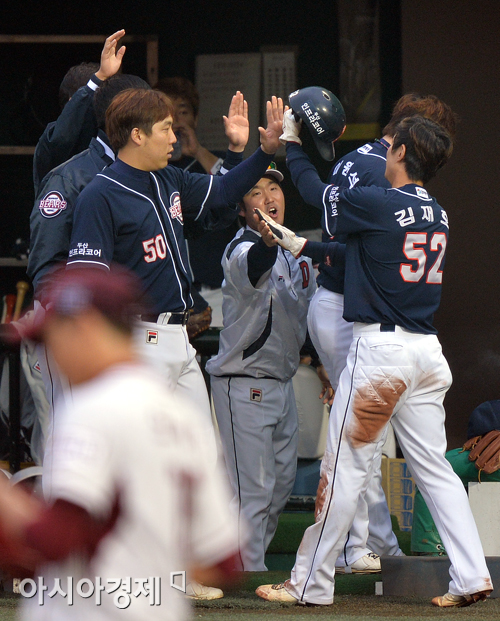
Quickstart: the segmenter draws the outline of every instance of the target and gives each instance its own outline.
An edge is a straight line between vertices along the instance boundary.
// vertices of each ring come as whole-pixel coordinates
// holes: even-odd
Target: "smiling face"
[[[140,169],[147,171],[152,171],[159,170],[167,166],[173,150],[173,145],[177,140],[173,130],[173,121],[172,116],[168,116],[164,119],[152,125],[151,135],[146,134],[143,130],[139,129],[134,130],[137,134],[138,142],[140,150]]]
[[[240,215],[245,218],[246,224],[254,230],[257,230],[257,221],[253,209],[258,208],[278,223],[282,225],[284,222],[285,204],[285,200],[283,192],[279,183],[274,177],[268,176],[264,176],[259,181],[243,198]]]

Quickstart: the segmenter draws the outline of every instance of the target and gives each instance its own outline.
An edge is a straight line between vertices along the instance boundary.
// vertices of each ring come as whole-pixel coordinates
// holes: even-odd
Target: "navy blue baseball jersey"
[[[30,250],[27,272],[33,282],[35,297],[39,297],[45,277],[49,275],[54,267],[67,259],[71,235],[74,208],[79,194],[92,179],[114,161],[115,157],[105,133],[100,129],[97,138],[92,138],[89,148],[52,170],[43,180],[30,217]]]
[[[331,172],[328,180],[331,184],[341,187],[349,188],[374,185],[380,187],[389,188],[390,184],[385,178],[386,156],[389,145],[385,140],[381,139],[372,143],[368,143],[349,153],[336,163]],[[333,292],[343,294],[345,273],[344,266],[340,263],[331,266],[321,263],[319,269],[318,284]],[[323,235],[323,241],[329,241],[330,237],[325,231],[324,221],[322,217]],[[337,235],[334,240],[340,243],[346,243],[346,237]]]
[[[294,181],[303,197],[309,188],[315,187],[312,199],[322,196],[326,229],[329,235],[347,235],[344,315],[346,321],[398,325],[413,332],[436,334],[432,321],[440,301],[443,270],[449,230],[447,214],[423,187],[412,183],[400,188],[361,187],[350,189],[322,183],[316,171],[299,145],[288,144],[287,149],[287,162]]]
[[[192,307],[193,303],[190,293],[191,279],[183,227],[184,218],[194,219],[211,228],[230,211],[239,209],[236,204],[264,173],[273,158],[259,148],[253,155],[223,176],[215,176],[190,173],[170,166],[156,172],[147,172],[131,167],[118,159],[105,171],[96,176],[80,195],[75,210],[68,262],[68,266],[93,266],[108,269],[111,262],[125,265],[140,277],[157,313],[183,311]]]
[[[33,159],[33,176],[35,196],[39,193],[40,184],[45,176],[54,168],[87,148],[91,139],[97,135],[97,123],[93,107],[94,93],[103,82],[94,74],[86,85],[77,90],[65,106],[57,120],[48,124],[36,147]]]

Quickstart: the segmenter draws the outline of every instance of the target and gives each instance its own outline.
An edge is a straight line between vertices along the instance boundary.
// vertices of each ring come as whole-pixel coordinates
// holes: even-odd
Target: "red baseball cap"
[[[131,272],[118,265],[112,265],[110,271],[93,268],[77,268],[67,269],[63,266],[56,269],[42,289],[41,296],[43,307],[34,316],[33,321],[21,327],[21,336],[35,341],[43,340],[43,331],[48,320],[55,315],[63,317],[75,316],[92,308],[96,309],[112,322],[127,329],[131,327],[136,316],[146,312],[144,292],[140,280]]]

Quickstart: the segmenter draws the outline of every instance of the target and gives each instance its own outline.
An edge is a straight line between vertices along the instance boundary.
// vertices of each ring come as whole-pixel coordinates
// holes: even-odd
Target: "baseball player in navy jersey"
[[[68,267],[77,266],[95,267],[108,270],[111,260],[131,268],[141,279],[153,305],[151,314],[143,317],[137,332],[138,344],[146,357],[164,376],[168,386],[195,401],[199,410],[205,412],[209,422],[210,410],[205,384],[195,354],[187,339],[185,325],[192,300],[190,293],[191,280],[183,231],[183,218],[192,218],[208,227],[228,214],[232,217],[238,201],[266,170],[279,143],[280,124],[283,116],[283,103],[275,98],[268,105],[268,129],[260,128],[262,146],[249,158],[223,176],[212,176],[186,172],[167,165],[176,138],[172,130],[172,107],[169,99],[158,91],[137,91],[132,89],[117,96],[107,111],[106,130],[111,143],[118,155],[116,160],[105,172],[98,174],[79,196],[75,211],[72,239],[69,252]],[[232,119],[235,127],[239,120]]]
[[[344,188],[350,188],[374,185],[385,188],[391,187],[385,176],[387,149],[391,146],[395,127],[403,118],[417,114],[430,118],[444,127],[453,139],[456,129],[456,116],[449,107],[435,96],[411,93],[403,96],[395,104],[390,121],[383,130],[383,137],[379,140],[366,144],[343,157],[333,168],[328,180],[333,185]],[[361,497],[359,506],[343,552],[337,562],[337,572],[342,572],[345,565],[354,573],[365,573],[381,569],[379,555],[398,555],[402,554],[392,528],[390,516],[382,486],[380,465],[385,437],[381,439],[376,453],[373,474],[365,494]],[[329,375],[332,387],[336,390],[341,372],[345,366],[350,345],[352,341],[352,323],[343,319],[344,305],[344,282],[345,270],[342,264],[327,265],[322,261],[319,266],[318,289],[311,303],[308,318],[309,333]],[[346,236],[335,234],[335,241],[345,244]],[[328,241],[330,237],[324,226],[323,241]],[[322,210],[323,200],[314,205]]]
[[[305,532],[290,579],[281,585],[264,585],[256,590],[263,599],[327,605],[333,602],[335,564],[355,515],[359,497],[368,483],[377,443],[390,419],[404,455],[434,519],[451,561],[449,592],[432,600],[433,605],[445,607],[465,606],[486,598],[493,588],[477,531],[463,486],[444,456],[446,445],[443,400],[452,379],[433,326],[433,317],[439,305],[449,228],[447,212],[422,187],[446,162],[452,151],[452,139],[441,126],[418,115],[401,121],[395,129],[392,147],[388,149],[385,175],[392,188],[365,187],[346,189],[322,183],[315,169],[297,142],[300,127],[292,116],[285,119],[283,136],[287,142],[287,162],[301,195],[307,190],[315,203],[320,193],[325,196],[324,218],[327,233],[347,234],[344,318],[355,323],[346,367],[341,374],[332,412],[318,495],[319,512],[316,523]],[[319,249],[306,243],[302,251],[313,255]],[[318,251],[325,256],[324,245]]]
[[[316,288],[311,260],[306,258],[295,259],[290,253],[278,247],[271,237],[271,245],[260,235],[254,209],[259,206],[275,223],[284,223],[285,199],[280,184],[283,180],[283,174],[273,165],[242,199],[240,214],[246,223],[225,250],[222,261],[224,280],[222,285],[224,329],[220,332],[219,353],[207,363],[206,369],[211,375],[212,394],[227,470],[234,494],[233,503],[240,521],[240,560],[243,571],[265,571],[265,553],[275,533],[279,517],[293,488],[296,471],[298,420],[292,381],[299,364],[299,353],[306,337],[306,320],[308,304]]]
[[[104,130],[106,109],[116,94],[128,88],[150,88],[148,84],[138,77],[125,74],[119,74],[109,78],[97,91],[93,99],[95,117],[99,128],[97,137],[91,139],[87,149],[52,170],[44,178],[30,216],[30,252],[27,272],[33,282],[35,302],[34,303],[34,314],[44,313],[46,304],[41,295],[43,282],[49,278],[54,267],[66,259],[68,255],[74,210],[77,198],[84,187],[100,172],[114,161],[115,156]],[[56,405],[63,406],[65,399],[70,398],[70,387],[59,371],[42,343],[37,343],[36,348],[42,380],[50,409],[43,417],[46,440],[50,440],[50,425],[57,416]],[[40,449],[43,456],[43,444]]]
[[[108,270],[111,261],[126,265],[140,277],[152,303],[152,312],[142,316],[136,331],[136,342],[144,358],[160,373],[168,387],[194,404],[206,421],[205,434],[215,462],[216,450],[207,391],[194,349],[190,344],[185,326],[192,303],[190,292],[191,283],[187,260],[187,251],[183,233],[183,218],[191,218],[203,223],[207,228],[230,212],[234,211],[239,200],[264,174],[278,146],[283,114],[283,102],[274,97],[267,105],[268,129],[259,128],[262,144],[253,155],[223,176],[213,176],[190,173],[168,166],[169,157],[176,139],[172,129],[172,106],[167,97],[161,92],[131,90],[117,96],[108,109],[106,127],[110,142],[118,154],[115,163],[93,180],[80,195],[75,211],[73,231],[67,269],[78,266]],[[237,132],[238,118],[232,120]]]

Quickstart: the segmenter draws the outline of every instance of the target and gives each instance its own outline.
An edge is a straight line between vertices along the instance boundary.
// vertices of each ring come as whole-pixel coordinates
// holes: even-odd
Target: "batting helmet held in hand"
[[[308,128],[313,138],[320,155],[327,161],[333,161],[335,154],[333,143],[343,134],[346,126],[346,119],[344,110],[341,103],[333,93],[322,87],[312,86],[295,91],[289,95],[289,103],[297,119],[300,118]]]

